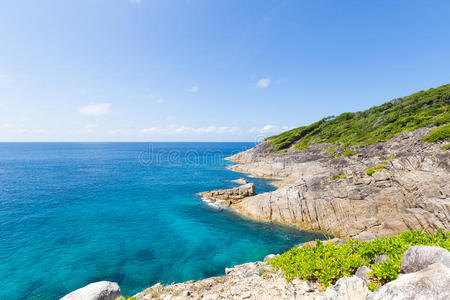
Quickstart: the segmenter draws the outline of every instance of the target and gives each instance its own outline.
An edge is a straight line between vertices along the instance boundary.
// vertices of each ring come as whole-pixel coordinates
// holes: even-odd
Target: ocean
[[[224,274],[224,269],[234,265],[263,259],[265,255],[284,251],[301,242],[322,237],[320,234],[272,224],[255,222],[228,211],[211,207],[198,196],[199,192],[238,186],[230,180],[245,177],[256,185],[256,192],[260,193],[275,189],[269,181],[250,177],[225,169],[230,163],[223,158],[235,153],[253,147],[254,143],[0,143],[0,299],[56,299],[91,282],[106,280],[118,282],[124,295],[132,295],[158,282],[165,284],[198,279]]]

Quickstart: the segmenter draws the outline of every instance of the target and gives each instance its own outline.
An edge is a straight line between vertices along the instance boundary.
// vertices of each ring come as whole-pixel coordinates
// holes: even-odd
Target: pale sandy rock
[[[317,298],[319,299],[324,300],[365,300],[370,293],[365,282],[361,278],[354,276],[350,277],[345,277],[338,280],[335,285],[328,287],[323,295]]]
[[[246,197],[253,196],[255,193],[255,185],[252,183],[248,183],[243,185],[229,189],[217,190],[209,191],[201,193],[201,196],[211,200],[213,202],[217,201],[225,206],[229,206],[230,204],[239,202],[241,200]]]
[[[114,300],[120,297],[120,289],[118,284],[114,282],[102,281],[98,282],[92,283],[84,287],[74,291],[65,296],[60,299],[62,300]]]
[[[379,288],[366,299],[370,300],[429,300],[446,300],[450,299],[450,269],[441,264],[433,264],[427,268],[417,272],[403,275],[391,282]]]
[[[243,185],[248,183],[246,179],[244,178],[238,178],[240,179],[232,180],[232,181],[238,184]]]
[[[159,284],[153,286],[134,296],[139,300],[160,299],[164,296],[171,295],[171,300],[190,299],[250,299],[254,300],[267,299],[279,299],[310,300],[316,299],[322,292],[320,284],[313,282],[308,283],[307,291],[305,290],[304,281],[296,278],[290,282],[286,281],[282,272],[276,270],[263,262],[256,262],[239,265],[232,268],[227,268],[225,276],[208,278],[203,280],[195,281],[191,281],[163,286]]]

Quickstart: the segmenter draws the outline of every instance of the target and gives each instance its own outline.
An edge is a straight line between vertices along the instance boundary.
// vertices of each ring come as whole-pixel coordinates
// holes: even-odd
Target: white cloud
[[[140,134],[144,134],[151,133],[159,131],[160,130],[156,127],[153,127],[149,128],[141,129],[139,132]]]
[[[129,2],[139,5],[141,5],[141,0],[128,0]]]
[[[282,132],[294,128],[290,126],[281,126],[268,124],[260,128],[256,127],[251,128],[249,131],[250,133],[267,134],[281,133]]]
[[[5,124],[0,124],[0,129],[11,129],[12,127],[12,125],[8,123],[3,123]]]
[[[242,130],[238,127],[232,126],[215,126],[199,127],[177,126],[169,126],[167,127],[153,127],[142,129],[138,132],[141,134],[155,133],[168,134],[194,134],[198,135],[207,134],[223,134],[232,135],[241,134]]]
[[[171,115],[169,115],[165,117],[166,122],[167,121],[171,121],[175,120],[175,117]]]
[[[192,86],[188,88],[187,87],[187,91],[191,93],[195,93],[199,91],[199,87],[197,86]]]
[[[256,85],[258,88],[266,88],[270,85],[271,81],[271,78],[264,78],[259,80],[258,81]]]
[[[110,103],[98,103],[96,104],[92,103],[88,104],[88,105],[78,108],[78,112],[81,114],[89,116],[98,116],[103,115],[109,113],[112,104]]]

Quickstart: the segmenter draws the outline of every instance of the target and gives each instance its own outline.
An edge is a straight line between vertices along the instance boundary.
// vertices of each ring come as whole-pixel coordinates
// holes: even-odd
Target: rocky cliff
[[[281,179],[275,184],[280,188],[275,191],[248,197],[233,202],[232,207],[238,212],[258,220],[294,224],[310,229],[328,232],[337,236],[368,239],[396,234],[409,229],[433,231],[440,227],[448,230],[450,213],[450,152],[443,149],[441,143],[428,143],[420,140],[429,133],[430,128],[420,128],[413,131],[407,131],[387,141],[353,148],[348,156],[349,150],[325,143],[310,144],[309,149],[279,153],[269,150],[270,145],[266,141],[251,149],[233,156],[228,159],[237,163],[229,168],[235,171],[247,173],[259,177]]]

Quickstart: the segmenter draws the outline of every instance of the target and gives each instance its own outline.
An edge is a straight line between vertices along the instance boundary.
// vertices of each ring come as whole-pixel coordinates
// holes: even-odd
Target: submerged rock
[[[104,281],[92,283],[84,287],[74,291],[65,296],[60,299],[62,300],[115,300],[120,297],[120,289],[118,284],[114,282]]]
[[[238,178],[240,179],[233,180],[231,181],[238,184],[243,185],[248,183],[246,179],[244,178]]]

